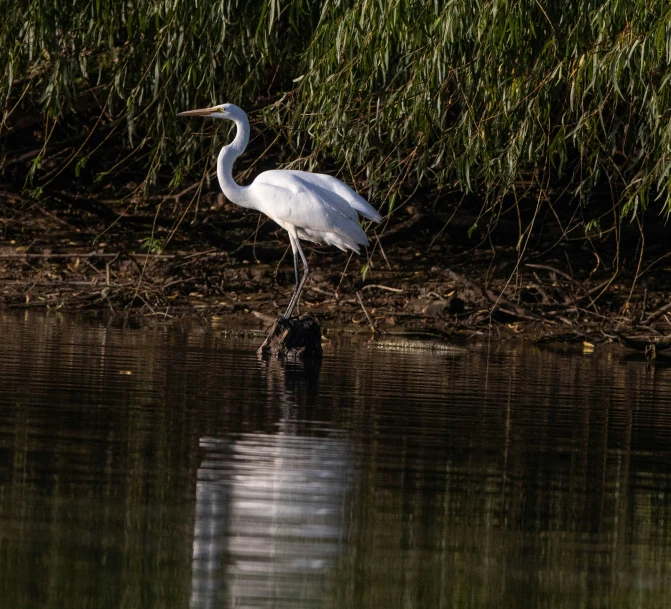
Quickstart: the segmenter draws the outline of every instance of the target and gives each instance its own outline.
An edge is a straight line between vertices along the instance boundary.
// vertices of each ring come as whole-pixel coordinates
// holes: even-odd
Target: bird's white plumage
[[[380,222],[383,218],[366,200],[341,181],[329,175],[293,170],[272,170],[261,173],[248,187],[237,186],[232,176],[232,167],[235,160],[245,149],[249,138],[249,124],[245,112],[231,103],[215,107],[180,113],[189,116],[207,116],[233,120],[237,127],[236,137],[232,143],[222,148],[217,162],[217,175],[223,192],[233,203],[261,211],[288,231],[293,252],[297,286],[284,317],[289,317],[296,303],[309,272],[307,262],[299,243],[299,239],[335,246],[345,251],[349,249],[359,254],[361,245],[367,246],[369,242],[359,222],[359,214],[371,221]],[[304,265],[304,274],[302,280],[298,282],[298,253]]]
[[[307,185],[313,185],[334,193],[343,199],[355,210],[365,218],[379,223],[382,219],[381,215],[362,197],[346,184],[334,177],[329,175],[295,170],[270,170],[261,174],[256,178],[255,182],[277,183],[277,180],[282,180],[291,177],[301,181]]]
[[[254,197],[259,209],[289,231],[289,226],[295,227],[298,237],[315,242],[334,245],[344,250],[349,249],[359,253],[359,245],[368,245],[368,240],[358,221],[357,209],[352,205],[352,200],[361,208],[361,203],[352,197],[348,200],[341,195],[348,194],[343,187],[339,192],[325,187],[332,184],[328,176],[298,171],[271,170],[260,174],[249,188],[250,195]],[[365,216],[372,220],[379,218],[379,214],[364,200],[360,200],[370,209],[365,209]],[[345,186],[335,178],[331,180]]]

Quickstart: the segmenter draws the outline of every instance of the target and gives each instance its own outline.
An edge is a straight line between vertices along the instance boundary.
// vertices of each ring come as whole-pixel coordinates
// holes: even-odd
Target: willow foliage
[[[4,136],[17,112],[39,106],[48,132],[49,122],[72,123],[72,111],[81,113],[86,95],[93,96],[100,117],[95,128],[122,134],[128,153],[155,179],[161,167],[170,168],[178,182],[187,172],[201,171],[214,140],[198,134],[202,125],[174,118],[176,111],[214,102],[232,101],[260,112],[264,120],[295,145],[302,166],[330,157],[349,175],[394,201],[395,195],[417,187],[446,187],[485,193],[494,199],[530,182],[541,192],[559,183],[583,201],[589,200],[596,185],[609,184],[626,214],[646,207],[653,198],[666,213],[671,209],[671,4],[664,0],[451,0],[433,3],[416,0],[249,0],[210,1],[200,0],[96,1],[82,2],[3,0],[5,18],[0,25],[0,54],[4,72],[0,86],[5,109]],[[83,145],[78,162],[105,150]]]

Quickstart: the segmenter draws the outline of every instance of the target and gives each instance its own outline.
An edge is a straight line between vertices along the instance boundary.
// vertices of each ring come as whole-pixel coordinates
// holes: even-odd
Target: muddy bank
[[[448,336],[521,335],[537,340],[604,341],[618,334],[660,336],[671,332],[671,283],[667,253],[651,247],[644,255],[624,257],[605,248],[600,252],[585,241],[565,241],[548,248],[554,237],[528,243],[521,259],[514,239],[466,239],[466,228],[473,220],[464,213],[458,222],[442,225],[442,218],[407,208],[371,235],[372,245],[361,258],[325,248],[308,248],[312,273],[299,308],[317,317],[324,327],[379,333],[425,332]],[[0,266],[0,306],[15,308],[45,307],[62,310],[106,309],[112,312],[173,318],[190,314],[231,319],[231,323],[262,327],[282,313],[293,290],[293,267],[285,233],[271,222],[241,211],[215,194],[196,222],[168,220],[150,212],[117,214],[103,202],[81,204],[55,199],[45,203],[5,194],[1,201]],[[96,205],[108,210],[96,213]]]

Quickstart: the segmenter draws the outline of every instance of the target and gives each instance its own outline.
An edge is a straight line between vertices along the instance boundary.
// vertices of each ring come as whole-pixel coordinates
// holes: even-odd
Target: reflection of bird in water
[[[383,218],[369,203],[343,182],[329,175],[290,170],[272,170],[261,173],[250,186],[240,187],[232,178],[232,167],[235,160],[245,149],[249,140],[249,124],[247,116],[243,110],[231,103],[208,108],[181,112],[179,116],[201,116],[233,120],[237,127],[236,137],[231,144],[223,147],[219,154],[217,165],[217,174],[222,190],[229,200],[241,206],[263,212],[288,232],[293,253],[296,287],[284,316],[289,318],[298,300],[309,273],[307,261],[298,239],[335,246],[344,251],[351,250],[359,254],[359,245],[367,246],[369,242],[358,221],[358,214],[369,220],[380,222]],[[305,270],[299,282],[298,254]]]
[[[335,565],[345,534],[345,507],[351,464],[347,442],[336,439],[274,435],[250,434],[232,441],[216,438],[202,438],[199,444],[206,454],[198,472],[193,550],[191,609],[224,606],[295,607],[304,601],[318,601],[323,593],[331,568]]]
[[[280,414],[279,429],[282,433],[292,434],[297,433],[295,421],[305,417],[307,412],[314,413],[317,406],[317,397],[319,393],[319,379],[322,362],[321,358],[311,358],[292,360],[266,357],[262,354],[257,354],[258,360],[264,376],[268,406],[273,410],[279,409]]]
[[[267,391],[272,412],[280,411],[276,434],[247,434],[230,438],[202,438],[199,445],[205,454],[197,475],[196,502],[193,549],[191,609],[226,606],[245,607],[295,607],[309,605],[320,600],[346,534],[345,513],[352,466],[349,445],[346,441],[328,437],[301,437],[297,414],[305,398],[317,389],[319,369],[305,370],[294,365],[259,360],[266,375]]]

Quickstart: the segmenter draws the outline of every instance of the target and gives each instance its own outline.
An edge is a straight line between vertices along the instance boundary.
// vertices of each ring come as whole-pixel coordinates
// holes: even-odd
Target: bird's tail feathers
[[[360,245],[368,246],[369,242],[362,230],[362,235],[357,236],[357,240],[352,237],[336,233],[328,233],[326,237],[329,244],[333,245],[344,251],[351,250],[360,255]]]
[[[379,223],[382,221],[382,217],[378,211],[374,208],[363,198],[357,195],[357,199],[350,199],[349,202],[354,209],[366,219]]]

